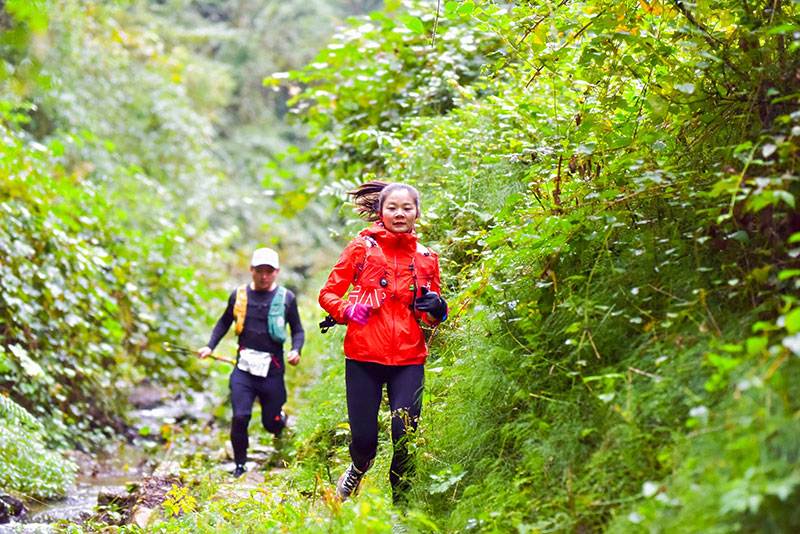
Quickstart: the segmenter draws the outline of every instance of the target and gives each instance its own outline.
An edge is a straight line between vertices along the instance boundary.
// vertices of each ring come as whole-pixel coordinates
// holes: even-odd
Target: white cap
[[[279,269],[279,260],[277,252],[269,248],[259,248],[254,251],[251,261],[251,266],[256,267],[262,265],[268,265],[274,267],[275,269]]]

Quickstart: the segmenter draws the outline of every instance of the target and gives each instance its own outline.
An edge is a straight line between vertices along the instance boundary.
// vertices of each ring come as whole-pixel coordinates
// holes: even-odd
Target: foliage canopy
[[[75,404],[97,390],[112,391],[118,379],[156,374],[187,380],[192,366],[156,355],[152,344],[191,328],[181,317],[195,315],[206,290],[185,261],[207,244],[223,247],[260,217],[218,209],[203,224],[203,207],[235,172],[245,169],[244,187],[284,224],[287,246],[318,253],[326,230],[350,235],[356,226],[345,222],[343,191],[372,178],[413,183],[424,193],[420,234],[441,256],[452,319],[432,335],[423,420],[413,445],[419,459],[412,507],[403,524],[412,531],[479,532],[786,532],[800,529],[800,487],[797,383],[800,378],[800,231],[798,163],[800,144],[800,4],[795,0],[574,0],[523,2],[387,0],[382,10],[351,20],[304,69],[276,61],[262,88],[253,86],[253,70],[230,70],[227,57],[249,67],[261,63],[237,29],[215,49],[217,24],[192,32],[166,32],[165,18],[182,30],[198,17],[191,2],[176,0],[128,10],[103,1],[51,9],[53,46],[37,53],[46,22],[23,2],[6,2],[3,49],[2,133],[7,151],[0,157],[2,217],[0,382],[15,404],[40,417],[51,404],[63,434],[76,423]],[[215,500],[151,528],[155,531],[237,531],[265,516],[270,527],[319,531],[385,531],[393,513],[376,491],[344,510],[325,499],[327,473],[346,462],[338,333],[332,340],[309,340],[319,348],[292,470],[277,498],[237,502],[236,514]],[[255,152],[265,141],[233,126],[259,113],[236,99],[262,91],[272,97],[277,116],[288,110],[308,131],[311,141],[266,150],[237,167],[234,146]],[[108,74],[105,87],[81,76],[95,67]],[[209,13],[230,14],[234,2],[208,2]],[[146,74],[135,90],[129,86],[134,65]],[[141,203],[142,184],[160,194]],[[326,202],[336,206],[334,220],[327,224]],[[227,160],[214,152],[230,141]],[[242,230],[219,230],[234,219]],[[256,171],[269,160],[262,183]],[[313,278],[318,262],[304,265]],[[77,127],[86,116],[93,128]]]

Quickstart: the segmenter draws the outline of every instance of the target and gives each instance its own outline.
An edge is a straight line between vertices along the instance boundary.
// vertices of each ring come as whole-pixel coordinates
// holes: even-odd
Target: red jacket
[[[358,302],[371,306],[373,311],[366,325],[349,322],[344,343],[344,351],[347,358],[389,365],[421,364],[426,360],[427,350],[419,321],[424,320],[430,324],[437,324],[439,320],[412,309],[412,302],[423,286],[438,294],[441,290],[438,257],[435,253],[417,243],[416,233],[392,233],[377,223],[358,234],[345,248],[319,294],[319,304],[339,323],[348,323],[344,312],[348,305]],[[345,301],[342,298],[352,284],[353,288]]]

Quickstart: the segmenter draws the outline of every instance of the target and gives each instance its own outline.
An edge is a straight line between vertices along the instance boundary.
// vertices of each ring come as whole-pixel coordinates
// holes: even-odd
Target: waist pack
[[[237,367],[241,370],[247,372],[255,376],[262,377],[267,377],[272,360],[272,354],[267,352],[258,351],[253,349],[240,349]]]

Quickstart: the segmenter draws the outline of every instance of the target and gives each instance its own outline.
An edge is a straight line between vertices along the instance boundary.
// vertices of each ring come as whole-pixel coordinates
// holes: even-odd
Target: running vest
[[[365,257],[356,267],[352,288],[347,297],[350,303],[360,303],[376,309],[380,307],[386,297],[384,288],[389,284],[386,278],[387,266],[387,261],[382,249],[374,238],[368,235],[362,236],[366,246]],[[414,292],[414,298],[419,297],[421,287],[433,289],[438,293],[439,288],[431,288],[434,276],[435,264],[431,252],[418,242],[412,262],[412,273],[413,283],[408,289]]]
[[[270,337],[277,342],[284,342],[287,337],[286,331],[285,312],[286,288],[282,286],[278,286],[277,290],[270,304],[268,315],[268,329]],[[236,335],[240,335],[243,329],[246,315],[247,305],[247,288],[249,284],[244,284],[237,289],[236,298],[233,311],[236,321],[235,326],[235,331]]]

